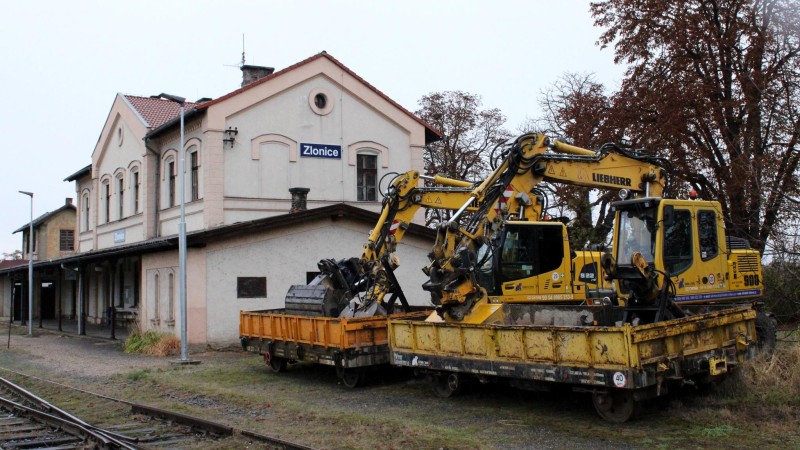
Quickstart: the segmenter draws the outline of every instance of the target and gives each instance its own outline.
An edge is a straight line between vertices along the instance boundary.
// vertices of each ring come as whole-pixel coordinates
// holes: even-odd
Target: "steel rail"
[[[102,430],[90,425],[88,426],[56,414],[52,414],[13,401],[4,397],[0,397],[0,404],[16,415],[28,417],[37,422],[42,423],[61,430],[68,434],[80,439],[93,441],[99,448],[110,449],[145,450],[143,447],[132,444],[118,438],[110,436]]]
[[[0,385],[11,392],[37,405],[41,410],[29,407],[1,397],[0,401],[6,406],[44,420],[60,420],[60,426],[68,426],[81,431],[83,435],[93,437],[107,447],[131,450],[139,450],[143,448],[136,445],[128,438],[92,425],[41,398],[4,378],[0,377]]]
[[[39,377],[0,367],[0,369],[23,377],[34,379],[57,386],[100,398],[130,406],[133,413],[139,412],[152,417],[160,417],[208,432],[224,436],[239,435],[255,439],[268,444],[274,445],[279,448],[290,450],[316,450],[316,448],[292,442],[271,436],[238,428],[189,415],[141,404],[96,393]],[[103,431],[109,435],[135,442],[136,438],[130,438],[104,429]],[[0,377],[0,384],[11,383]],[[134,447],[138,450],[142,447]],[[35,398],[35,395],[28,393]]]

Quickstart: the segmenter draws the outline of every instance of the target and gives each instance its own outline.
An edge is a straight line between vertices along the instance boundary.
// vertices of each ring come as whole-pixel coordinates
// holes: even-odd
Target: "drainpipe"
[[[145,148],[156,156],[155,165],[155,180],[154,195],[155,199],[154,204],[154,217],[153,221],[154,227],[154,237],[158,237],[160,235],[159,230],[159,218],[160,196],[160,152],[152,148],[148,145],[149,139],[145,136],[144,138]]]

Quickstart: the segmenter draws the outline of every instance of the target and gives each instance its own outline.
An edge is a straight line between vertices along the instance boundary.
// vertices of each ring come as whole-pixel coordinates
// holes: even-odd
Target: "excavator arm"
[[[293,285],[286,295],[286,312],[290,314],[337,317],[369,316],[389,313],[398,299],[407,310],[409,307],[401,288],[394,275],[394,270],[400,263],[394,251],[409,228],[416,213],[423,207],[455,210],[461,207],[471,195],[473,183],[439,176],[433,177],[422,176],[415,170],[395,176],[385,193],[380,217],[365,243],[361,257],[337,260],[327,259],[318,262],[319,274],[309,285]],[[421,179],[426,179],[432,187],[419,187]],[[390,299],[384,299],[391,293]],[[472,211],[476,208],[465,208]]]

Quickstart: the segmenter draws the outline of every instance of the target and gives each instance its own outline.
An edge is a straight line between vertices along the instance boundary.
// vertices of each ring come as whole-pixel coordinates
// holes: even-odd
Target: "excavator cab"
[[[560,222],[544,222],[510,221],[505,223],[502,232],[497,234],[491,243],[486,244],[478,250],[478,282],[488,293],[492,303],[541,302],[563,301],[572,298],[570,282],[571,261],[566,226]]]
[[[653,265],[655,261],[657,239],[658,217],[658,209],[659,199],[637,199],[615,203],[612,207],[616,209],[616,214],[613,255],[616,266],[616,271],[619,278],[626,279],[639,273],[633,262],[633,256],[637,253],[641,255],[648,264]]]
[[[676,303],[683,305],[705,305],[732,302],[760,296],[763,288],[758,252],[749,248],[743,239],[727,237],[720,204],[713,201],[643,198],[617,202],[612,205],[616,213],[612,258],[606,258],[606,263],[619,281],[617,288],[621,298],[629,298],[635,282],[642,279],[641,261],[645,262],[659,286],[669,285]]]

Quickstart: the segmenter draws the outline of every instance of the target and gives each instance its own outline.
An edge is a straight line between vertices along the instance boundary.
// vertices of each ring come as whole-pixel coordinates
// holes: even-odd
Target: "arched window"
[[[378,155],[371,153],[361,152],[357,154],[356,173],[357,201],[377,201],[377,163]]]
[[[184,186],[189,196],[184,198],[187,201],[194,201],[199,200],[202,196],[202,169],[201,141],[197,138],[189,138],[185,144],[185,148]]]
[[[141,185],[140,174],[138,165],[131,167],[129,180],[130,184],[129,188],[130,194],[131,214],[138,214],[140,211],[140,189]]]
[[[200,198],[199,184],[200,186],[199,173],[199,158],[198,151],[194,150],[189,153],[190,171],[190,188],[191,196],[190,201],[194,201]]]
[[[151,320],[157,324],[160,322],[160,297],[161,291],[159,274],[155,272],[154,277],[154,304],[152,318]]]
[[[124,184],[124,175],[120,173],[115,177],[116,190],[117,212],[117,216],[120,221],[125,217],[124,212],[124,191],[125,193]]]
[[[174,158],[167,160],[167,170],[166,174],[167,180],[167,207],[175,206],[176,202],[176,168],[175,159]]]
[[[90,211],[89,198],[89,192],[85,191],[82,195],[81,200],[81,231],[84,232],[89,230],[90,219],[89,215]]]
[[[101,204],[103,205],[102,212],[103,223],[110,223],[110,213],[111,207],[110,203],[111,199],[111,187],[110,178],[106,178],[102,183],[101,190]]]
[[[174,323],[175,288],[174,276],[173,272],[168,275],[168,320],[171,324]]]

